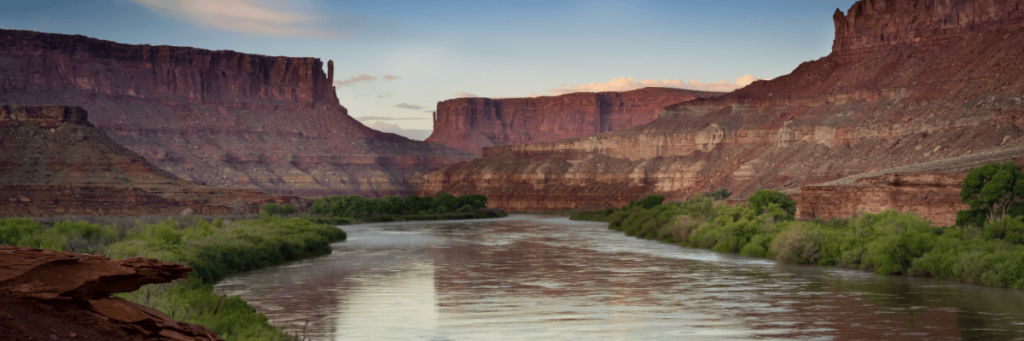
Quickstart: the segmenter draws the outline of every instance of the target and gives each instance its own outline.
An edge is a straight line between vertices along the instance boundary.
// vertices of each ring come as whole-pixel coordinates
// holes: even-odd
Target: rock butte
[[[575,93],[551,97],[493,99],[485,98],[460,98],[439,102],[435,114],[433,134],[425,141],[441,143],[465,151],[480,155],[483,148],[528,143],[552,142],[567,138],[585,137],[600,133],[628,128],[649,123],[658,117],[665,106],[695,99],[714,96],[722,93],[666,88],[646,88],[638,90],[623,92]]]
[[[483,159],[455,164],[425,176],[422,194],[429,195],[444,191],[454,194],[481,193],[490,197],[489,205],[515,210],[544,210],[615,207],[649,194],[663,194],[672,199],[726,187],[741,197],[758,188],[789,190],[868,172],[967,155],[979,151],[1021,146],[1024,111],[1024,4],[992,0],[947,1],[875,0],[856,2],[848,12],[834,14],[836,38],[831,55],[802,64],[790,74],[768,81],[759,81],[732,93],[712,98],[698,99],[667,107],[661,117],[646,125],[566,141],[484,148]]]
[[[114,141],[138,153],[157,166],[181,178],[208,185],[253,189],[280,194],[303,195],[345,194],[380,195],[413,193],[420,175],[456,161],[468,159],[471,155],[437,144],[413,141],[400,136],[371,130],[350,117],[335,95],[333,84],[333,62],[328,62],[326,74],[319,59],[260,56],[229,51],[212,51],[185,47],[130,45],[78,36],[0,29],[0,103],[19,105],[69,105],[82,107],[91,114],[91,122]]]
[[[219,188],[199,185],[183,180],[147,162],[144,158],[116,143],[89,124],[87,111],[79,107],[46,107],[0,106],[0,216],[119,215],[176,215],[187,209],[199,214],[230,214],[240,208],[250,213],[255,212],[259,204],[274,202],[303,203],[300,198],[266,194],[252,190]]]
[[[118,298],[109,297],[114,293],[135,291],[145,284],[166,283],[179,278],[185,278],[192,269],[184,266],[136,257],[116,260],[97,255],[80,254],[0,245],[0,333],[5,339],[28,340],[86,339],[91,340],[222,340],[215,332],[202,326],[176,321],[162,312]]]

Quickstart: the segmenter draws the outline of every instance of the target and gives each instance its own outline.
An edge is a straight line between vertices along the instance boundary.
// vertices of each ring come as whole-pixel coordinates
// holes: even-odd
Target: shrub
[[[289,204],[268,203],[261,206],[261,212],[269,215],[286,216],[295,213],[296,209],[295,207]]]
[[[775,260],[783,263],[792,264],[814,264],[820,256],[821,237],[815,230],[803,224],[795,224],[779,234],[771,243],[769,249]]]
[[[786,195],[779,191],[758,189],[749,199],[750,208],[754,210],[755,214],[759,215],[763,214],[770,204],[775,204],[787,213],[789,217],[793,217],[796,210],[796,202],[789,199]]]
[[[646,197],[635,203],[635,205],[641,207],[645,209],[650,209],[661,204],[666,199],[660,195],[650,195]]]
[[[722,200],[726,199],[732,195],[732,192],[724,188],[714,191],[707,192],[701,195],[710,199],[715,200]]]

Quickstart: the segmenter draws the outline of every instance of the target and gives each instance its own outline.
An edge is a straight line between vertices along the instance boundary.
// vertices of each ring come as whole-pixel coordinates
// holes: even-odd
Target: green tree
[[[748,202],[752,210],[758,215],[766,212],[770,204],[777,204],[779,208],[785,211],[791,219],[795,215],[796,207],[796,202],[790,199],[783,193],[779,191],[771,190],[757,189],[754,194],[750,197]]]
[[[1007,162],[1000,164],[988,164],[974,169],[969,172],[963,181],[960,196],[963,202],[970,206],[969,210],[958,211],[956,222],[958,226],[974,225],[983,226],[985,222],[994,218],[1002,219],[1008,216],[1019,216],[1024,214],[1024,205],[1021,201],[1024,196],[1024,172],[1012,162]]]
[[[727,189],[723,188],[718,190],[704,193],[703,196],[710,198],[713,200],[723,200],[731,196],[733,194]]]

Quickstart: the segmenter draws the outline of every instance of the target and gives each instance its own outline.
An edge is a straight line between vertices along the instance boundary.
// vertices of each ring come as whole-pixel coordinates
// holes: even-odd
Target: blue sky
[[[192,0],[3,0],[0,28],[82,35],[124,43],[185,46],[281,56],[312,57],[335,61],[339,98],[350,114],[368,125],[420,138],[431,129],[430,113],[438,102],[460,96],[507,97],[543,96],[578,91],[627,90],[646,85],[674,86],[699,89],[730,90],[755,78],[772,78],[789,73],[800,63],[828,55],[833,39],[832,13],[838,8],[846,11],[855,0],[573,1],[462,1]]]

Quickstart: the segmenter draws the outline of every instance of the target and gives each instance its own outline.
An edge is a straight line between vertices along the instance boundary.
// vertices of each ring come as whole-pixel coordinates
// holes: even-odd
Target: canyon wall
[[[0,245],[0,333],[5,339],[22,340],[50,340],[73,339],[100,340],[223,340],[213,331],[203,326],[178,321],[155,309],[110,296],[117,293],[134,291],[147,284],[168,283],[176,279],[185,278],[192,269],[185,266],[136,257],[114,260],[101,256]]]
[[[87,111],[79,107],[44,107],[0,106],[0,216],[123,215],[135,216],[150,215],[176,215],[186,210],[199,214],[256,213],[260,204],[274,202],[303,204],[301,198],[267,194],[253,190],[202,186],[183,180],[147,162],[143,157],[116,143],[89,123]]]
[[[646,124],[657,118],[665,106],[700,98],[711,97],[722,93],[707,92],[667,88],[645,88],[626,92],[576,93],[550,97],[493,99],[485,98],[460,98],[439,102],[435,114],[434,131],[427,141],[436,142],[479,155],[483,148],[528,143],[552,142],[567,138],[584,137]]]
[[[0,104],[80,106],[91,113],[90,121],[118,143],[145,157],[148,161],[181,178],[209,185],[254,189],[281,194],[304,195],[343,194],[383,195],[412,193],[420,175],[453,162],[470,158],[469,154],[436,144],[412,141],[396,135],[375,131],[352,119],[338,101],[332,85],[334,64],[329,60],[325,74],[321,60],[312,58],[275,57],[181,47],[120,44],[86,37],[0,29]]]
[[[488,204],[512,210],[540,210],[613,207],[649,194],[662,194],[669,198],[682,198],[725,187],[741,198],[759,188],[789,190],[878,170],[1023,145],[1024,103],[1024,28],[1018,3],[975,0],[942,6],[950,1],[916,2],[909,7],[898,1],[856,3],[842,21],[852,20],[850,25],[836,25],[836,51],[821,59],[803,63],[790,74],[768,81],[759,81],[726,95],[689,101],[667,107],[661,117],[646,125],[586,137],[555,142],[484,148],[484,159],[456,164],[425,176],[423,194],[446,192],[454,194],[481,193],[491,198]],[[895,25],[912,22],[917,31],[944,30],[947,22],[928,19],[938,17],[967,17],[982,12],[994,15],[978,17],[946,33],[875,44],[857,34],[889,30]]]

